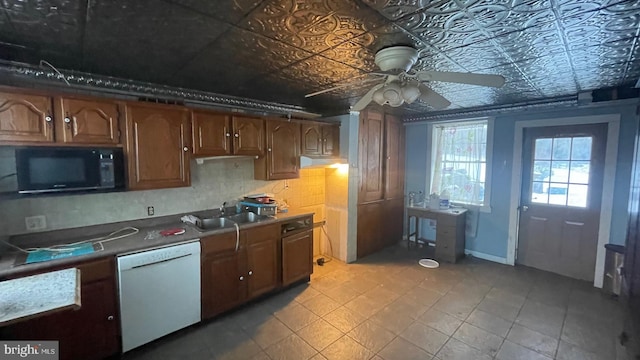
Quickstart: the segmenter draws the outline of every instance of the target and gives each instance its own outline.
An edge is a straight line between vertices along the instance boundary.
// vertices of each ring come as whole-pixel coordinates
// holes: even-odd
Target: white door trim
[[[511,194],[507,256],[507,263],[511,265],[515,264],[518,229],[518,208],[521,196],[522,166],[522,152],[524,128],[600,123],[607,123],[608,125],[601,207],[594,281],[594,286],[601,289],[603,283],[605,250],[604,245],[609,242],[612,216],[615,179],[615,173],[617,165],[617,158],[620,121],[620,114],[601,115],[578,117],[559,118],[540,120],[518,121],[515,125],[511,190]]]

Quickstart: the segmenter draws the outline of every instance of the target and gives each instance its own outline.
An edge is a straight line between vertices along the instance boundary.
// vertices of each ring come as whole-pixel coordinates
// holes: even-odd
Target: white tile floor
[[[466,259],[458,264],[444,264],[438,269],[425,269],[416,264],[422,250],[407,251],[406,247],[397,245],[353,264],[345,264],[334,260],[321,267],[315,265],[311,283],[303,284],[215,319],[178,332],[126,354],[125,359],[157,359],[162,360],[185,359],[346,359],[352,360],[363,359],[433,359],[442,360],[465,359],[518,359],[599,360],[626,359],[624,348],[617,341],[625,314],[618,303],[586,283],[529,268],[505,266],[477,259]]]

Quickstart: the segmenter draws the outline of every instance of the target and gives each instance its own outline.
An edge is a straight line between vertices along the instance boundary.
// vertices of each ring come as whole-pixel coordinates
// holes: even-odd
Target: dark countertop
[[[48,268],[58,267],[83,261],[117,255],[133,253],[198,240],[203,237],[235,231],[234,227],[205,231],[196,230],[195,226],[180,222],[181,215],[175,215],[151,220],[142,220],[101,225],[88,227],[84,237],[80,235],[83,228],[79,228],[41,233],[40,238],[44,237],[51,240],[45,242],[41,240],[37,241],[37,245],[31,245],[39,234],[32,234],[17,236],[9,241],[24,248],[34,246],[51,246],[104,236],[114,231],[131,225],[139,229],[138,233],[124,238],[104,243],[104,249],[93,253],[36,263],[24,264],[25,254],[17,251],[13,251],[2,254],[0,258],[0,278],[13,277],[22,273],[30,273],[44,270]],[[313,213],[291,210],[286,213],[280,213],[273,217],[255,222],[240,225],[240,230],[314,214]],[[185,228],[185,233],[180,235],[166,236],[158,235],[159,231],[173,228]]]

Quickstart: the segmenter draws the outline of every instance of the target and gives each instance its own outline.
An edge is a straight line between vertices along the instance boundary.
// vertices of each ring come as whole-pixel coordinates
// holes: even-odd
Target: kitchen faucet
[[[226,200],[219,209],[220,210],[220,214],[222,217],[225,213],[225,208],[227,204]]]

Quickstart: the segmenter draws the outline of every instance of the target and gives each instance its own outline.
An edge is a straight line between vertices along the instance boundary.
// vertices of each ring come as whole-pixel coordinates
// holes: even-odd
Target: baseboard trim
[[[482,259],[502,264],[508,264],[507,260],[506,258],[475,251],[471,250],[465,249],[465,254],[468,255]]]

